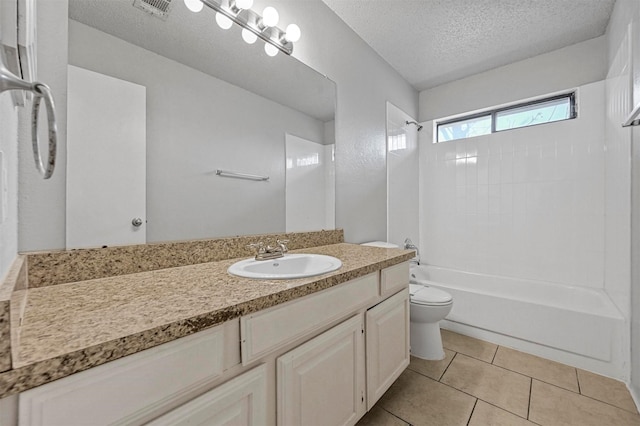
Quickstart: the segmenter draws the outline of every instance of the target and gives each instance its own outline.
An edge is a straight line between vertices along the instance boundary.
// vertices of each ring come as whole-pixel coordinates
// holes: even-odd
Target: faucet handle
[[[246,247],[251,249],[255,250],[256,254],[261,254],[266,252],[266,249],[263,242],[259,241],[261,242],[256,243],[252,243],[247,245]]]
[[[284,253],[288,252],[288,248],[287,245],[289,242],[289,240],[284,240],[276,239],[276,243],[282,248],[282,252]]]

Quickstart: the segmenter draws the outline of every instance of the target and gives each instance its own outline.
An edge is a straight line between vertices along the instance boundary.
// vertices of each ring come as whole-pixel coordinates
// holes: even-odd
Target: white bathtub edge
[[[441,328],[471,337],[514,349],[527,353],[589,371],[628,383],[628,373],[623,368],[624,363],[619,360],[614,359],[609,362],[599,360],[589,357],[536,343],[505,335],[492,331],[445,319],[440,322]],[[634,398],[637,406],[638,404],[637,393]]]

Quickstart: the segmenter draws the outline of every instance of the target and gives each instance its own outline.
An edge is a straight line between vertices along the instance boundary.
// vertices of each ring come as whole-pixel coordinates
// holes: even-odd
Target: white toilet
[[[437,288],[415,284],[410,284],[410,340],[411,354],[416,357],[427,360],[441,360],[445,358],[439,325],[439,321],[445,318],[451,310],[453,305],[453,299],[450,294]],[[363,244],[363,245],[388,248],[398,248],[398,245],[377,241]]]
[[[416,357],[428,360],[439,360],[444,359],[445,355],[443,349],[439,321],[443,319],[448,315],[452,308],[453,303],[452,296],[448,293],[442,290],[432,287],[415,284],[410,284],[410,340],[411,354]]]

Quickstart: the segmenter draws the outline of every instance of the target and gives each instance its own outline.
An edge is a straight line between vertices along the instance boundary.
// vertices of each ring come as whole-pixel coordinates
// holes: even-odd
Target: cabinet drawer
[[[386,268],[381,271],[381,295],[387,295],[395,293],[408,285],[409,281],[409,262],[405,262],[394,266]]]
[[[250,315],[241,318],[241,349],[242,361],[244,365],[256,360],[289,342],[318,330],[331,322],[339,319],[374,301],[378,298],[378,276],[376,272],[323,291]]]
[[[83,426],[119,423],[130,423],[151,413],[178,396],[193,389],[202,384],[221,375],[223,371],[223,346],[224,326],[219,326],[94,368],[33,389],[20,394],[19,407],[19,425],[47,425]]]

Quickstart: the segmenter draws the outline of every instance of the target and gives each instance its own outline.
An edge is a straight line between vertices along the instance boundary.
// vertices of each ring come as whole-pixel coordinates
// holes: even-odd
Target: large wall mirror
[[[280,53],[275,57],[266,56],[261,40],[250,46],[242,40],[239,26],[224,31],[215,24],[215,13],[205,7],[200,13],[191,13],[181,1],[175,0],[167,18],[163,20],[135,8],[130,0],[69,0],[69,63],[67,209],[67,248],[208,238],[236,235],[335,228],[333,155],[336,84],[292,57]],[[217,170],[268,177],[266,181],[220,176]],[[134,226],[137,218],[143,219],[141,226]],[[131,191],[128,199],[120,196]]]

